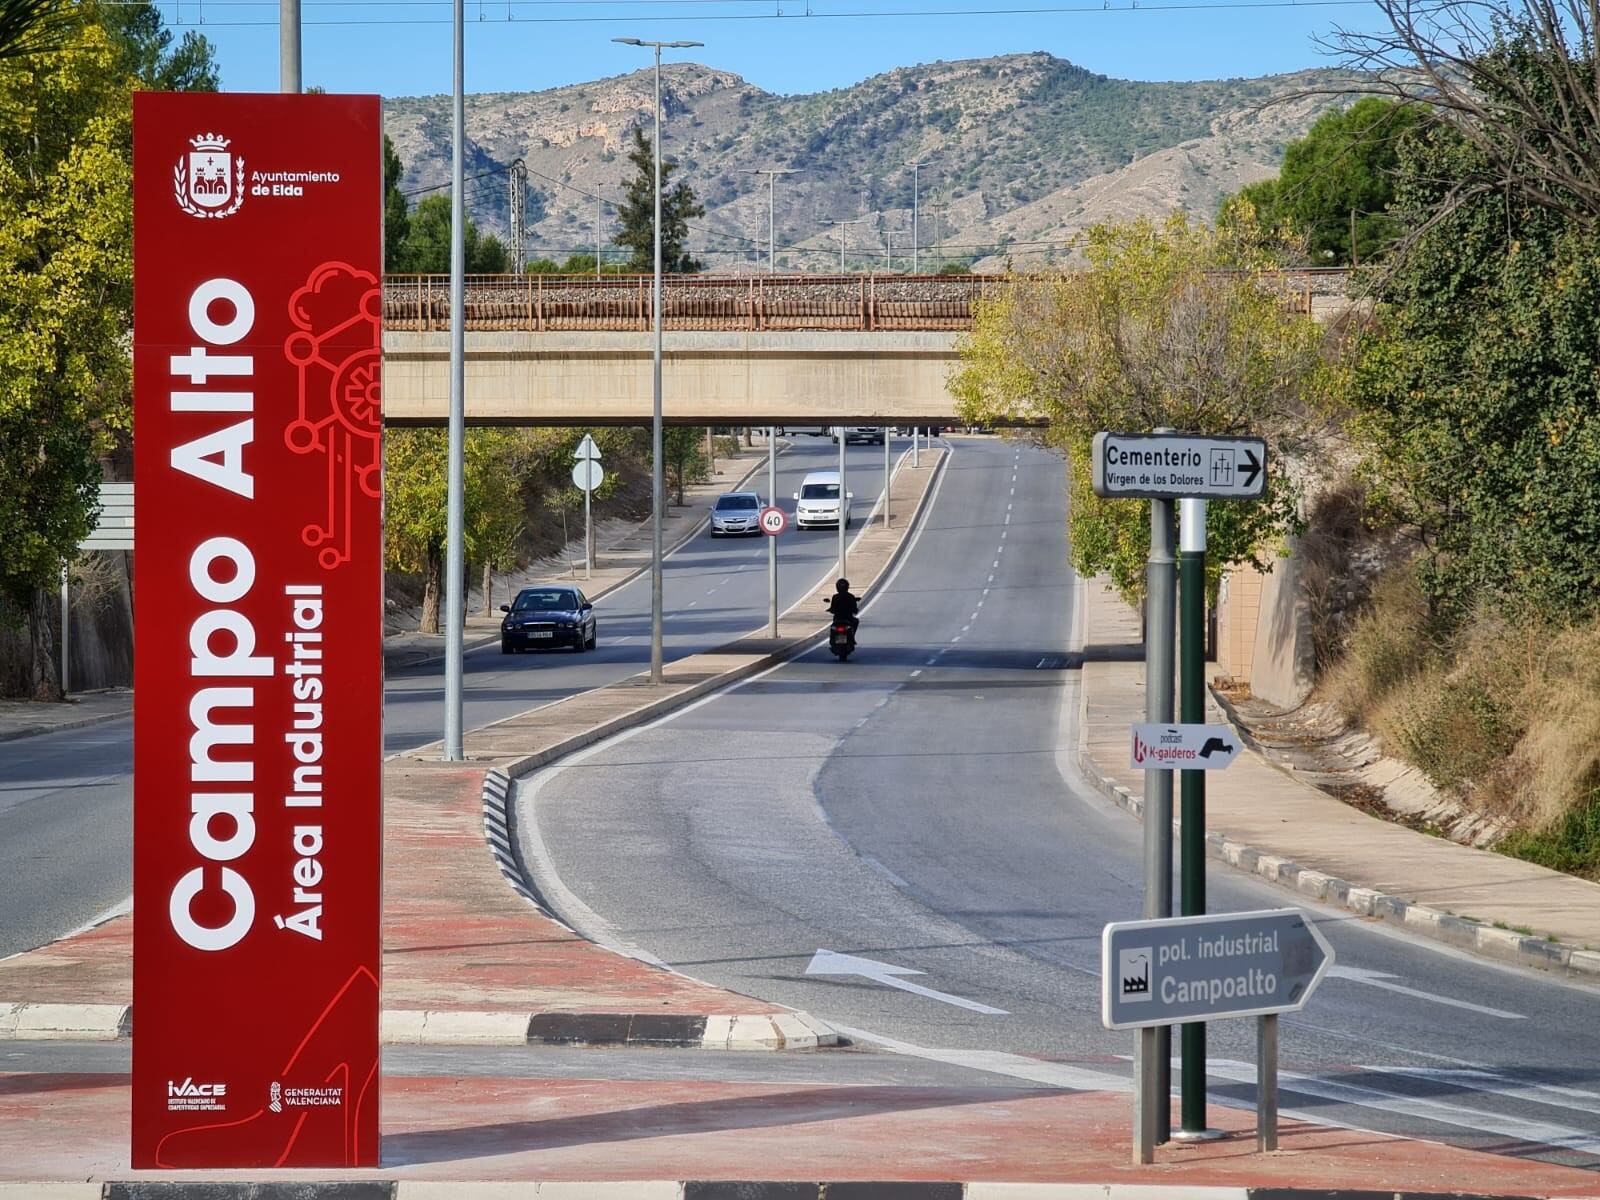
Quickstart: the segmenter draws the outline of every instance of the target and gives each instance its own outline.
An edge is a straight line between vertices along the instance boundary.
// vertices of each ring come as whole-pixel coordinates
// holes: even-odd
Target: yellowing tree
[[[1149,527],[1142,501],[1101,501],[1090,488],[1090,443],[1097,430],[1134,433],[1167,426],[1183,432],[1265,435],[1282,451],[1289,449],[1335,377],[1324,360],[1324,331],[1308,316],[1293,312],[1262,273],[1278,261],[1278,247],[1248,220],[1212,228],[1179,214],[1160,224],[1144,220],[1089,230],[1082,245],[1086,266],[1052,275],[1015,279],[980,305],[974,330],[961,346],[961,362],[951,381],[965,420],[975,424],[1014,421],[1039,422],[1068,459],[1070,476],[1069,534],[1074,565],[1083,574],[1107,572],[1130,600],[1141,596]],[[1287,530],[1294,518],[1292,489],[1274,468],[1263,503],[1211,504],[1207,521],[1213,575],[1227,564],[1255,559]]]
[[[41,699],[60,698],[46,593],[93,523],[99,477],[98,458],[129,423],[129,311],[131,303],[130,76],[122,69],[118,50],[100,24],[79,23],[59,51],[0,60],[0,548],[0,619],[25,620],[31,630],[34,694]]]

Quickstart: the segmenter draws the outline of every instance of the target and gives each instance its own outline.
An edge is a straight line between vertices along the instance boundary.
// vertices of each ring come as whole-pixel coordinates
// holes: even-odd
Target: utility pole
[[[443,759],[450,762],[464,759],[463,739],[464,605],[464,273],[464,0],[453,0],[453,66],[450,285],[450,354],[447,470],[445,720]]]
[[[285,93],[299,93],[302,89],[301,0],[280,0],[280,92]]]
[[[829,219],[829,223],[837,227],[840,238],[840,260],[839,273],[842,275],[846,273],[847,227],[854,224],[862,223],[867,219],[864,217],[847,220],[839,219]]]
[[[775,273],[775,180],[777,176],[798,173],[798,168],[759,168],[749,170],[745,173],[766,176],[769,186],[769,235],[768,274]]]
[[[919,215],[920,182],[919,177],[920,166],[926,159],[918,158],[909,161],[906,165],[910,166],[913,170],[914,185],[912,239],[912,275],[919,273],[919,254],[920,238]]]
[[[662,299],[661,164],[662,153],[661,54],[662,48],[688,48],[704,45],[694,41],[648,41],[635,38],[612,38],[616,43],[653,48],[655,63],[655,102],[653,262],[652,312],[653,330],[652,508],[651,615],[651,656],[650,679],[652,684],[663,683],[663,506],[664,498],[662,389],[663,324]]]
[[[525,199],[527,183],[527,169],[524,159],[518,158],[511,163],[508,174],[510,238],[510,257],[515,273],[520,276],[523,272],[526,264],[525,247],[526,227]]]
[[[597,196],[595,206],[595,235],[596,249],[595,276],[598,282],[602,276],[601,263],[602,247],[601,232],[602,210],[602,202]]]

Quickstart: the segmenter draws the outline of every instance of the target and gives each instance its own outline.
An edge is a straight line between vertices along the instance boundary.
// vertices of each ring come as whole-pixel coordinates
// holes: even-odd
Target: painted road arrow
[[[1302,911],[1289,909],[1112,923],[1104,927],[1102,946],[1102,1022],[1107,1029],[1122,1029],[1299,1011],[1334,963],[1333,949]]]
[[[847,954],[837,953],[827,949],[817,949],[806,970],[806,976],[860,976],[881,984],[972,1011],[988,1015],[1008,1015],[1006,1011],[909,982],[903,976],[925,974],[921,971]]]

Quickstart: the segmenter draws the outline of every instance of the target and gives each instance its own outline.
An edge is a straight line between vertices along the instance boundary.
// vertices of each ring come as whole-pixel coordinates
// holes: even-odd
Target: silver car
[[[710,530],[713,537],[728,535],[761,534],[759,516],[762,506],[760,495],[753,492],[728,492],[719,497],[711,511]]]

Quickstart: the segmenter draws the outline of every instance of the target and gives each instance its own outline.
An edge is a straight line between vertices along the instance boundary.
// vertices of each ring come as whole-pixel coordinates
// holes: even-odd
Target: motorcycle
[[[845,662],[856,647],[854,635],[848,622],[836,619],[830,624],[829,646],[830,650],[840,662]]]

